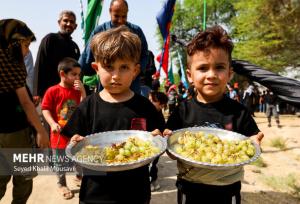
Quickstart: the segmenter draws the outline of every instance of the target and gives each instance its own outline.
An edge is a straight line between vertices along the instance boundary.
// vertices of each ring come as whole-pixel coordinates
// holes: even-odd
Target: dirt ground
[[[285,178],[289,175],[293,173],[298,183],[297,187],[300,193],[300,118],[294,115],[281,115],[280,117],[282,128],[277,128],[273,119],[271,128],[267,127],[267,121],[264,115],[260,113],[256,113],[255,119],[260,129],[265,135],[262,145],[262,157],[267,166],[262,168],[252,165],[245,166],[245,176],[242,187],[242,203],[249,204],[293,204],[300,203],[300,199],[293,194],[290,189],[280,189],[272,187],[264,182],[267,178],[277,178],[281,177]],[[78,203],[79,188],[72,183],[73,176],[67,176],[69,186],[75,195],[74,199],[68,200],[64,200],[57,190],[56,183],[56,177],[51,175],[40,175],[34,179],[33,190],[27,204],[73,204]],[[161,188],[157,191],[152,193],[152,197],[151,204],[172,204],[176,203],[176,199],[177,191],[175,186],[176,176],[176,161],[170,159],[164,154],[159,161],[159,181]],[[284,151],[270,146],[270,141],[277,137],[285,138],[287,147]],[[11,203],[12,193],[12,184],[9,183],[6,194],[0,203],[7,204]]]

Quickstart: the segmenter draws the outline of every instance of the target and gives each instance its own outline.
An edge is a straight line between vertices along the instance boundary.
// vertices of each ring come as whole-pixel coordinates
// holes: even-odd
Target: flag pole
[[[206,30],[206,0],[204,0],[203,3],[203,22],[202,27],[203,31]]]
[[[83,5],[82,0],[79,0],[80,5],[80,9],[81,23],[82,35],[82,39],[84,39],[85,27],[85,22],[84,24],[85,19],[84,16]],[[84,42],[84,47],[85,45],[85,40]]]

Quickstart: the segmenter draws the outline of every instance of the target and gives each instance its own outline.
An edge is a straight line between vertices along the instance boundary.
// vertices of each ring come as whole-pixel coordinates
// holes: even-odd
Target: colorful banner
[[[170,36],[170,32],[169,34],[171,23],[172,17],[174,12],[174,8],[176,1],[177,0],[167,0],[164,4],[162,9],[159,12],[156,17],[159,28],[161,33],[164,40],[164,44],[162,52],[162,56],[161,58],[159,70],[161,69],[161,66],[166,74],[167,79],[168,77],[168,60],[169,56]]]
[[[102,8],[103,0],[88,0],[87,11],[84,27],[84,39],[85,43],[88,41],[91,33],[94,29],[97,24],[101,14]]]
[[[182,59],[180,54],[177,50],[178,61],[179,61],[181,76],[180,74],[181,80],[181,81],[186,89],[189,87],[189,83],[188,83],[186,75],[186,71],[183,66]]]
[[[174,78],[172,64],[172,59],[171,57],[170,64],[168,72],[168,77],[169,83],[170,81],[173,85],[175,83]]]

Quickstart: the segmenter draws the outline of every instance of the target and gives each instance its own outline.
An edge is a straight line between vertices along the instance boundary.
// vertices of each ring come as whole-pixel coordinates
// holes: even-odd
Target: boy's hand
[[[251,136],[251,140],[252,138],[256,143],[260,145],[262,140],[264,136],[265,135],[261,132],[260,132],[256,135]]]
[[[75,134],[70,140],[70,142],[74,144],[75,145],[79,142],[84,139],[84,137],[77,134]]]
[[[53,133],[60,133],[61,129],[60,125],[57,123],[52,123],[54,124],[50,124],[52,125],[50,126]]]
[[[162,134],[159,129],[155,129],[155,130],[151,132],[152,136],[157,136],[158,135],[162,136]]]
[[[74,83],[74,89],[82,92],[84,89],[84,87],[81,81],[79,80],[75,80]]]
[[[163,136],[166,137],[168,137],[172,135],[172,130],[168,129],[165,129],[163,132]]]

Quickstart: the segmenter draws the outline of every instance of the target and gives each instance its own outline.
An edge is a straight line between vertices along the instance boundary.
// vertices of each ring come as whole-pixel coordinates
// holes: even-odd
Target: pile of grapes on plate
[[[102,148],[96,145],[88,145],[81,149],[76,155],[77,159],[81,161],[84,159],[90,162],[95,163],[113,164],[111,163],[125,163],[135,161],[149,157],[159,153],[160,150],[156,147],[149,141],[145,141],[137,137],[131,136],[126,141],[118,143],[113,144],[109,146]]]
[[[231,140],[221,139],[215,135],[211,134],[206,134],[200,131],[196,132],[185,131],[182,135],[178,137],[177,141],[174,145],[173,150],[178,154],[186,158],[189,158],[195,161],[214,164],[234,164],[243,162],[251,159],[255,154],[255,147],[249,139],[245,140]]]

